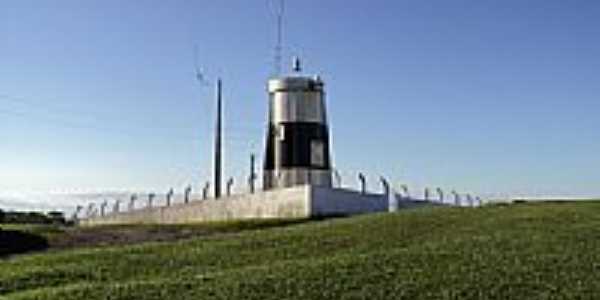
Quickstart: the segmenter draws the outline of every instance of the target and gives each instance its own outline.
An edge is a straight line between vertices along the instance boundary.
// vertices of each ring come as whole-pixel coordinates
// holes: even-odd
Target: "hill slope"
[[[201,299],[524,299],[556,299],[595,298],[600,292],[600,202],[584,202],[580,203],[556,203],[497,206],[474,209],[448,208],[427,208],[390,214],[382,214],[301,224],[288,227],[246,231],[238,234],[198,238],[182,241],[68,250],[14,257],[0,262],[0,299]]]

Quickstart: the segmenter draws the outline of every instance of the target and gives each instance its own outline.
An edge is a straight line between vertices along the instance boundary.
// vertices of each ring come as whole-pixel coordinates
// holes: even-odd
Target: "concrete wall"
[[[388,200],[386,196],[382,194],[363,194],[357,191],[342,189],[332,189],[323,187],[313,186],[311,189],[311,216],[318,216],[347,215],[388,211]]]
[[[291,188],[261,192],[255,194],[235,195],[227,198],[203,200],[194,200],[187,204],[178,204],[168,207],[161,207],[147,208],[134,211],[112,214],[102,217],[97,217],[81,220],[80,224],[84,226],[91,225],[130,224],[169,224],[212,221],[271,218],[305,218],[310,216],[310,186],[299,186]]]
[[[176,204],[169,207],[161,207],[149,208],[81,220],[80,225],[137,224],[143,223],[154,224],[168,224],[215,221],[274,218],[301,218],[329,216],[351,215],[378,212],[393,211],[399,209],[415,207],[428,204],[428,202],[394,198],[394,194],[390,198],[382,194],[363,194],[357,191],[314,186],[298,186],[290,188],[263,191],[252,194],[236,195],[220,199],[196,200],[186,204]]]

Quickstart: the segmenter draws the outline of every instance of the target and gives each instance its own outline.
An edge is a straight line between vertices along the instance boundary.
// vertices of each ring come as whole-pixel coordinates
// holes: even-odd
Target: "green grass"
[[[57,225],[47,224],[49,225],[41,224],[0,224],[0,229],[9,231],[19,231],[33,234],[41,236],[48,239],[53,239],[51,238],[62,236],[66,229],[67,228],[61,225]]]
[[[449,208],[428,208],[389,214],[381,214],[307,223],[279,228],[248,229],[235,234],[213,235],[172,242],[74,249],[17,256],[0,262],[0,299],[178,299],[596,299],[600,293],[600,202],[580,202],[575,203],[524,204],[473,209]]]
[[[38,237],[42,237],[47,244],[46,250],[57,250],[81,247],[106,246],[137,244],[144,242],[172,241],[197,237],[205,237],[236,233],[245,231],[288,226],[303,223],[309,221],[300,219],[279,220],[273,219],[264,219],[262,220],[254,220],[211,222],[177,225],[117,225],[90,227],[79,227],[55,225],[11,224],[0,224],[0,229],[30,234]]]

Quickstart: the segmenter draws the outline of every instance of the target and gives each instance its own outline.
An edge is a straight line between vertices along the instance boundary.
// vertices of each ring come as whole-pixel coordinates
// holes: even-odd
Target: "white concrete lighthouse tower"
[[[331,187],[332,181],[329,136],[326,114],[324,83],[318,76],[312,77],[300,75],[301,68],[299,59],[294,58],[294,74],[268,80],[269,108],[269,119],[265,153],[263,182],[264,190],[310,184],[318,186]]]

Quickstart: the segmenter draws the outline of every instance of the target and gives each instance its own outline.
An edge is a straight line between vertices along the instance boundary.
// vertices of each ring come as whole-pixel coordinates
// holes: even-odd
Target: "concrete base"
[[[196,222],[275,218],[303,218],[348,215],[388,211],[389,205],[388,196],[381,194],[363,194],[359,192],[348,190],[305,185],[290,188],[264,191],[253,194],[235,195],[227,198],[203,200],[195,200],[185,204],[175,204],[169,207],[157,207],[106,215],[102,217],[94,217],[81,220],[80,224],[84,226],[118,224],[175,224]]]

